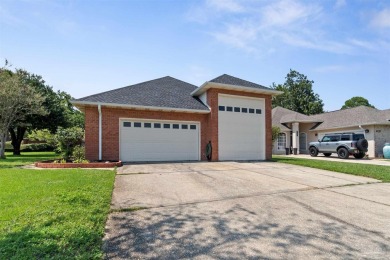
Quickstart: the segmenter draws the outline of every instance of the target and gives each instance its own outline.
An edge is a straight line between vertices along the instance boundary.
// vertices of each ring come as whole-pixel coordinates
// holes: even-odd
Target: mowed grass
[[[105,222],[108,215],[113,187],[115,172],[107,170],[64,169],[58,170],[43,170],[23,169],[0,167],[0,259],[101,259],[103,256],[101,248]],[[31,157],[18,163],[31,163],[40,158],[47,158],[52,156],[41,154],[35,158]],[[16,162],[9,158],[0,161],[0,165]],[[34,153],[25,153],[29,155]]]
[[[31,164],[37,161],[52,160],[56,159],[60,157],[61,156],[53,152],[22,152],[22,154],[18,156],[14,156],[11,152],[6,152],[5,155],[6,155],[6,159],[0,159],[0,169],[3,168],[9,168],[21,166],[29,164]]]
[[[276,162],[286,163],[320,169],[343,173],[351,174],[353,175],[369,177],[380,180],[384,182],[390,182],[390,167],[388,166],[373,165],[365,164],[351,163],[328,161],[311,159],[293,158],[289,158],[282,156],[276,156],[274,154],[272,160]]]

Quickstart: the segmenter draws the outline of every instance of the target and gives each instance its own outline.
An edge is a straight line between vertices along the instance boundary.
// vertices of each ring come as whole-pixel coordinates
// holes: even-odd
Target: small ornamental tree
[[[74,149],[77,145],[81,145],[82,141],[84,137],[84,133],[83,129],[78,127],[66,128],[59,127],[56,134],[55,138],[57,142],[57,151],[61,153],[62,157],[66,160],[69,160],[72,154]]]

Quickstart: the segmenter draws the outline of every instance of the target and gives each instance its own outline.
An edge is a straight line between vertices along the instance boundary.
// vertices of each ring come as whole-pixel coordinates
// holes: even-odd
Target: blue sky
[[[283,83],[291,67],[314,81],[313,89],[323,100],[327,111],[337,110],[352,96],[363,96],[379,109],[390,109],[390,0],[326,0],[320,1],[286,0],[263,1],[259,0],[211,0],[199,1],[171,0],[107,1],[1,0],[0,5],[0,59],[7,59],[15,66],[43,76],[47,83],[78,98],[104,91],[169,75],[196,85],[203,83],[225,73],[267,86],[273,83]]]

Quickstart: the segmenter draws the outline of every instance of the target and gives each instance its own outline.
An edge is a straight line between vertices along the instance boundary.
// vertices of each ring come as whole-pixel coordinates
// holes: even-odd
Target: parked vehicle
[[[368,142],[365,138],[364,133],[333,133],[329,134],[326,134],[322,139],[317,142],[309,142],[309,149],[310,155],[314,157],[321,153],[328,157],[333,153],[337,153],[339,158],[343,159],[347,159],[351,155],[358,159],[363,158],[368,150]]]

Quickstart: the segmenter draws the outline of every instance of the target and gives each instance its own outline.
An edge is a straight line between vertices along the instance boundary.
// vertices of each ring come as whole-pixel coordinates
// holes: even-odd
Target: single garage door
[[[219,112],[218,110],[218,131],[219,137],[218,141],[219,147],[219,160],[265,160],[265,117],[264,113],[265,109],[264,99],[258,98],[250,98],[239,96],[224,95],[220,94],[218,97]]]
[[[165,161],[188,160],[199,160],[199,136],[200,126],[199,122],[185,122],[179,121],[177,122],[169,121],[147,120],[133,119],[120,119],[120,159],[125,162],[138,161]]]

